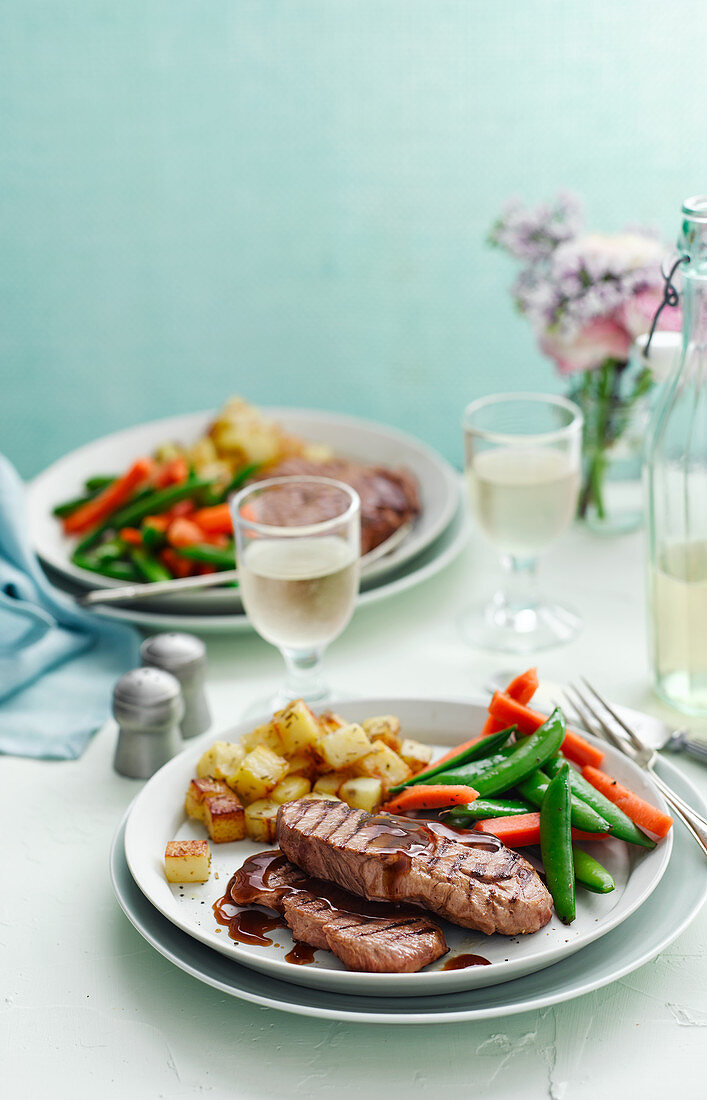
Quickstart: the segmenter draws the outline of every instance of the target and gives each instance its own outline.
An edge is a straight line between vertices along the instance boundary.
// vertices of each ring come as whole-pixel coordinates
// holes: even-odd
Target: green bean
[[[218,568],[227,569],[235,569],[235,551],[233,546],[226,548],[217,547],[209,544],[199,544],[187,547],[180,547],[178,551],[180,555],[189,559],[214,565]]]
[[[517,816],[534,812],[534,806],[527,802],[519,800],[478,799],[474,802],[463,806],[457,806],[441,814],[441,819],[450,826],[462,828],[471,823],[488,818],[512,816]]]
[[[574,866],[575,881],[591,891],[597,893],[609,893],[616,887],[613,878],[600,863],[576,845],[572,845],[573,862]]]
[[[604,834],[609,831],[609,824],[601,815],[573,794],[571,798],[571,823],[573,827],[584,831]],[[549,776],[542,769],[538,769],[516,784],[520,794],[538,808],[542,805],[544,795],[550,782]]]
[[[166,537],[164,531],[147,523],[143,523],[141,530],[143,542],[146,548],[151,551],[161,548],[166,543]]]
[[[137,574],[132,564],[119,561],[107,562],[100,561],[90,556],[75,553],[72,557],[72,561],[78,566],[83,569],[118,580],[129,582],[137,579]]]
[[[467,769],[475,767],[475,763],[456,770],[452,779],[449,772],[435,777],[435,783],[458,783],[471,785],[481,797],[499,794],[514,786],[557,752],[565,736],[566,726],[562,713],[557,707],[542,726],[532,735],[524,738],[511,749],[504,750],[495,758],[486,761],[487,767],[472,778],[467,775]]]
[[[150,582],[168,580],[172,580],[172,575],[148,550],[137,547],[130,549],[130,557],[140,575],[145,581]]]
[[[116,475],[110,475],[108,476],[94,476],[85,480],[85,487],[88,492],[97,492],[107,487],[116,480]]]
[[[118,537],[106,540],[95,547],[90,556],[102,562],[109,562],[125,558],[127,550],[127,544]]]
[[[127,526],[132,526],[146,516],[153,514],[159,514],[178,502],[198,494],[202,490],[212,484],[211,480],[196,479],[160,490],[149,491],[145,497],[130,504],[110,518],[106,526],[114,527],[118,529]]]
[[[467,763],[487,758],[503,746],[517,729],[515,725],[484,738],[441,763],[433,766],[418,774],[403,783],[398,784],[390,788],[391,793],[395,793],[409,786],[427,782],[433,777],[459,767]]]
[[[58,518],[64,518],[70,515],[80,507],[92,500],[95,494],[91,493],[86,495],[63,502],[55,506],[52,510],[52,514]]]
[[[569,771],[569,764],[565,763],[550,782],[545,793],[540,812],[540,830],[541,850],[547,885],[552,897],[557,915],[563,923],[570,924],[575,918],[575,906],[574,871],[570,820],[571,793]]]
[[[655,848],[655,842],[647,836],[613,803],[608,800],[585,780],[579,772],[571,767],[570,772],[570,781],[572,792],[609,822],[611,836],[650,849]],[[562,765],[560,761],[549,761],[545,766],[548,772],[553,776]]]
[[[140,508],[141,504],[156,494],[151,488],[145,488],[136,493],[129,504],[121,511],[110,515],[105,521],[94,528],[77,544],[76,549],[79,553],[83,553],[95,545],[105,531],[113,528],[117,529],[131,525],[131,520],[125,518],[126,514]],[[150,509],[143,514],[149,514]]]

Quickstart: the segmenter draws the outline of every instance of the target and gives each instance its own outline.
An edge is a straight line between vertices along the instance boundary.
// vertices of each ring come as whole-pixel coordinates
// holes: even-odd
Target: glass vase
[[[582,409],[584,420],[582,466],[582,485],[578,506],[578,516],[592,532],[601,535],[624,534],[635,530],[641,525],[643,514],[641,484],[642,455],[645,436],[651,413],[653,378],[650,369],[642,364],[608,359],[597,369],[583,372],[569,396]]]

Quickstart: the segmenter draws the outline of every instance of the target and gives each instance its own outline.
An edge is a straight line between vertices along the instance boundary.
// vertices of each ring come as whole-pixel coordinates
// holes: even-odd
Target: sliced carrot
[[[177,518],[172,521],[167,530],[167,540],[172,547],[177,549],[201,544],[204,540],[204,535],[201,528],[189,518]]]
[[[497,836],[502,842],[510,847],[524,847],[540,843],[540,812],[534,812],[514,816],[485,819],[476,823],[474,830],[489,835]],[[590,833],[582,830],[572,829],[572,839],[579,841],[593,841],[601,838],[606,834],[596,833]]]
[[[119,533],[119,538],[130,545],[140,547],[143,543],[142,533],[139,529],[130,527],[123,527]]]
[[[638,826],[661,838],[667,835],[673,823],[673,819],[619,783],[611,776],[595,767],[589,765],[582,768],[582,777],[608,799],[615,804]]]
[[[408,811],[426,809],[435,809],[455,805],[465,805],[475,801],[479,793],[469,786],[455,785],[422,785],[408,788],[382,807],[386,811],[393,813],[404,813]]]
[[[165,533],[171,521],[167,514],[162,514],[160,515],[152,515],[145,517],[142,521],[142,527],[150,527],[159,532]]]
[[[153,460],[147,456],[137,459],[126,473],[114,481],[95,497],[65,518],[63,522],[64,531],[68,534],[75,535],[82,534],[106,521],[115,511],[127,503],[133,494],[150,476],[154,467]]]
[[[537,672],[537,668],[534,667],[527,670],[512,681],[506,689],[506,694],[519,703],[526,706],[530,701],[537,690],[539,684]]]
[[[186,459],[182,456],[177,456],[157,467],[152,477],[152,482],[155,488],[164,488],[176,484],[180,484],[188,479],[189,469]]]
[[[159,558],[168,570],[177,578],[183,578],[193,575],[195,563],[181,557],[174,549],[169,548],[165,548],[159,552]]]
[[[503,693],[496,692],[493,697],[489,706],[490,715],[505,726],[516,723],[521,734],[531,734],[547,721],[547,716],[534,711]],[[598,767],[604,759],[603,752],[572,731],[567,731],[561,750],[566,757],[581,766],[588,765]]]
[[[194,520],[206,533],[229,535],[233,535],[233,527],[230,509],[228,503],[200,509],[194,514]]]
[[[165,514],[171,519],[190,516],[196,511],[196,507],[193,501],[189,499],[185,499],[174,504]]]

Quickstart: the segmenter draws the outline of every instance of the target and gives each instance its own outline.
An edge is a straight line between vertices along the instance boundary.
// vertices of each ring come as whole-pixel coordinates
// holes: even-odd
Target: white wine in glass
[[[285,687],[270,703],[275,710],[295,697],[317,704],[329,698],[330,692],[320,672],[324,650],[343,631],[353,615],[359,586],[360,564],[360,499],[354,490],[340,481],[316,476],[294,476],[264,480],[241,491],[232,502],[241,590],[245,609],[257,633],[281,650],[288,671]]]
[[[531,394],[512,394],[487,397],[468,405],[464,415],[466,470],[471,508],[482,531],[498,551],[507,575],[505,585],[484,608],[472,610],[464,616],[462,627],[467,640],[480,647],[508,652],[529,652],[569,641],[581,627],[578,617],[567,609],[539,597],[535,578],[537,558],[567,530],[575,514],[580,489],[582,421],[581,411],[565,398]]]

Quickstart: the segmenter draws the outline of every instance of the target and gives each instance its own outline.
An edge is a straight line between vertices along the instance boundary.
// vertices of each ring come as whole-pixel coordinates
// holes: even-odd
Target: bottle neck
[[[684,274],[682,307],[683,311],[683,344],[684,350],[704,351],[707,347],[707,269],[701,265],[701,269],[693,271],[688,267]]]

